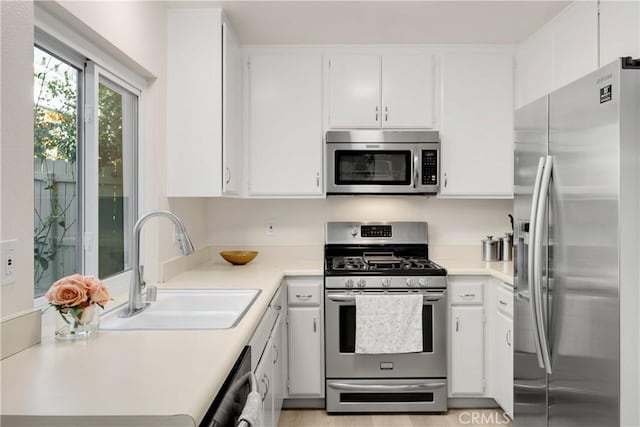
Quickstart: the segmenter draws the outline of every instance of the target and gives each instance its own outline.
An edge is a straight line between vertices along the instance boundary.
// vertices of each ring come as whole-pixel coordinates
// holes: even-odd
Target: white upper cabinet
[[[380,97],[381,60],[380,56],[355,55],[353,56],[338,56],[330,58],[330,109],[329,118],[331,127],[340,128],[376,128],[381,126]]]
[[[329,127],[334,128],[433,128],[434,88],[434,69],[432,56],[426,55],[393,55],[385,56],[363,55],[339,55],[331,57],[329,64]]]
[[[567,8],[554,20],[552,28],[553,38],[552,43],[552,65],[554,85],[555,90],[585,75],[598,68],[598,13],[596,1],[578,1],[573,3]]]
[[[222,78],[223,86],[223,152],[222,191],[223,195],[240,195],[243,183],[242,116],[242,100],[241,96],[242,80],[242,58],[239,41],[232,27],[223,16],[223,73]]]
[[[241,176],[241,83],[236,75],[239,71],[239,43],[219,8],[187,9],[168,9],[167,17],[167,196],[172,197],[205,197],[220,196],[224,193],[238,193],[240,186],[234,179]]]
[[[606,1],[600,2],[600,65],[603,66],[615,60],[620,57],[630,56],[636,58],[640,57],[640,1]]]
[[[433,128],[434,90],[434,68],[432,56],[415,55],[413,56],[383,56],[382,61],[382,127],[397,128]]]
[[[469,197],[508,198],[513,196],[513,73],[513,56],[511,52],[503,53],[459,53],[442,55],[442,108],[440,136],[441,140],[441,186],[440,195],[447,197]]]
[[[517,97],[516,108],[523,106],[551,92],[553,87],[552,56],[552,30],[547,25],[518,46],[516,57],[516,67]]]
[[[613,61],[617,58],[625,56],[640,57],[640,1],[628,1],[582,1],[574,2],[566,8],[551,21],[518,46],[517,59],[517,107],[523,106]]]
[[[322,184],[323,117],[322,112],[322,56],[284,55],[254,55],[249,58],[248,72],[249,98],[248,136],[249,140],[249,195],[261,197],[278,197],[319,196],[323,195]]]

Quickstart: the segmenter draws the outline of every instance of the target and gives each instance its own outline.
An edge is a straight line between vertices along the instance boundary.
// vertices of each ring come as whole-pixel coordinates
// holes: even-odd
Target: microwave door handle
[[[417,186],[419,182],[419,157],[417,153],[414,153],[413,160],[413,188],[415,189]]]

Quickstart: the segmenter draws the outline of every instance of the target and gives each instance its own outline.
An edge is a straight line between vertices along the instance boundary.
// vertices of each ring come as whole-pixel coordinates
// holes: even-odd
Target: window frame
[[[93,232],[97,235],[98,215],[96,199],[93,224],[87,224],[88,216],[86,193],[86,162],[92,149],[96,157],[98,144],[97,138],[89,144],[88,138],[87,107],[88,103],[86,83],[88,79],[88,73],[91,66],[96,72],[96,89],[101,75],[137,96],[137,120],[135,133],[136,139],[134,147],[133,172],[135,179],[133,187],[135,201],[133,217],[134,222],[142,210],[144,173],[140,155],[144,149],[144,107],[147,84],[145,78],[138,74],[94,44],[81,34],[74,31],[67,25],[36,4],[34,11],[35,24],[34,31],[34,45],[81,70],[84,84],[80,84],[78,123],[80,136],[77,150],[78,186],[78,197],[80,232],[78,248],[79,256],[78,260],[84,274],[98,274],[97,261],[98,247],[97,242],[87,241],[87,231],[90,226],[94,226]],[[132,273],[130,268],[122,272],[102,280],[108,286],[112,297],[128,293]],[[45,296],[34,298],[34,308],[45,310],[49,306]],[[89,254],[87,248],[93,243],[95,254],[95,264],[87,264]],[[97,121],[94,127],[97,136]]]

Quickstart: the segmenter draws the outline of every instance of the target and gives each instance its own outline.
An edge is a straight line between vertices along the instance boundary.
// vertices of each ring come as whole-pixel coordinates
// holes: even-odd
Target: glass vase
[[[66,309],[59,312],[55,333],[56,339],[68,341],[77,340],[85,340],[92,336],[97,335],[99,329],[100,307],[94,304],[81,309],[77,308]]]

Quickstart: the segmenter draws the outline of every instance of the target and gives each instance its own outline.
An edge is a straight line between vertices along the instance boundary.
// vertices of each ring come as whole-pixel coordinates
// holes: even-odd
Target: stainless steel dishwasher
[[[199,427],[235,427],[241,414],[247,400],[247,397],[252,390],[251,356],[251,348],[246,346],[239,357],[202,421]]]

